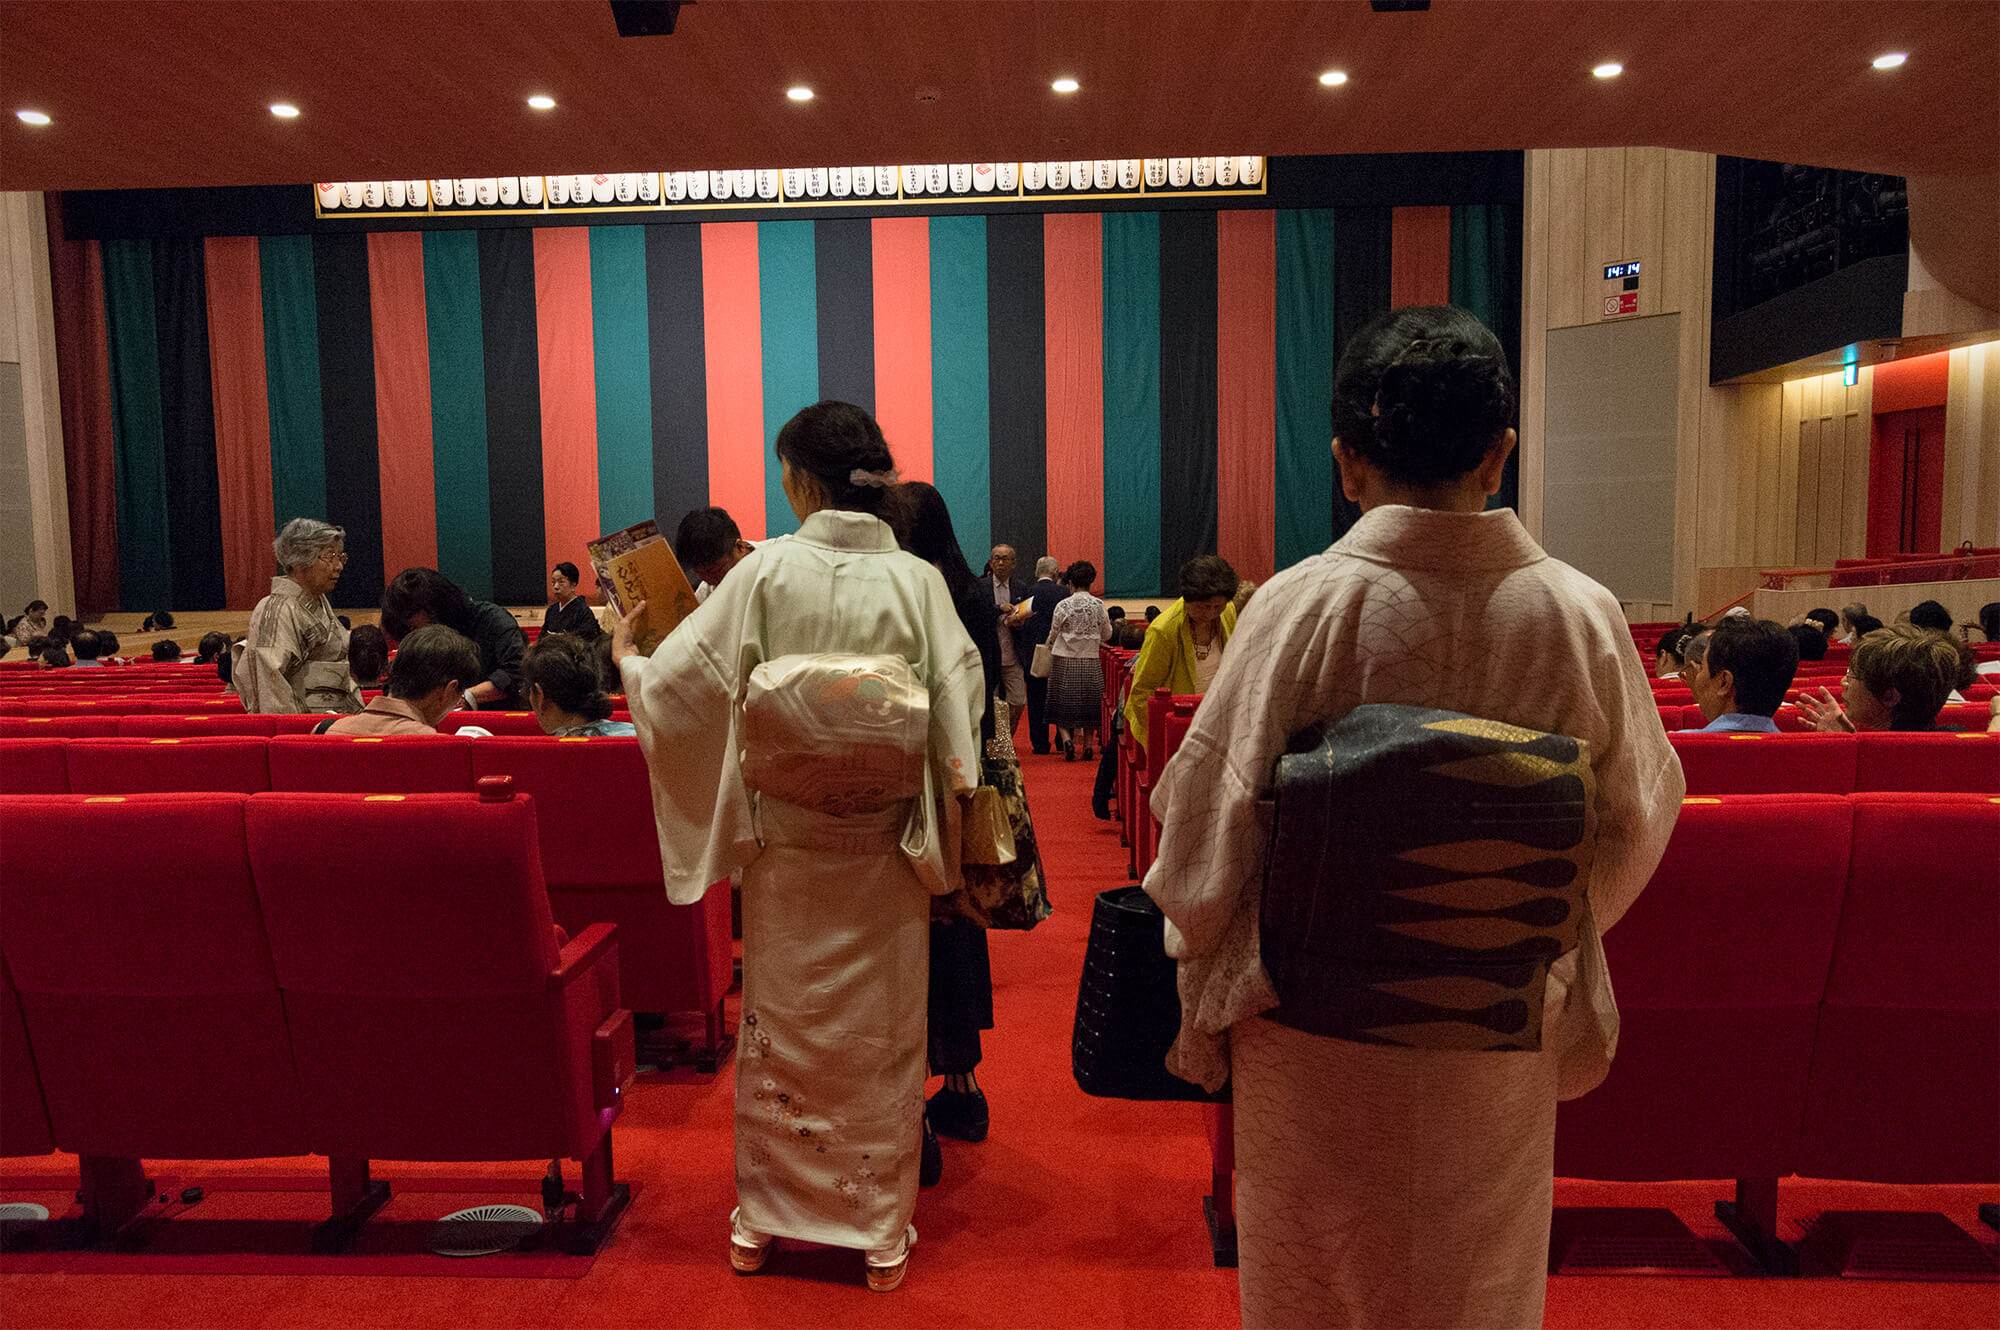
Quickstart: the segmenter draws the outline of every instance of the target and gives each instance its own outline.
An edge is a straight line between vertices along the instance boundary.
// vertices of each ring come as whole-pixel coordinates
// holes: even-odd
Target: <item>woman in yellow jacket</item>
[[[1219,668],[1223,652],[1236,623],[1239,579],[1230,564],[1218,556],[1203,554],[1184,563],[1179,572],[1180,598],[1150,625],[1137,660],[1123,715],[1127,730],[1144,749],[1148,739],[1147,701],[1158,687],[1166,686],[1176,695],[1204,694]]]

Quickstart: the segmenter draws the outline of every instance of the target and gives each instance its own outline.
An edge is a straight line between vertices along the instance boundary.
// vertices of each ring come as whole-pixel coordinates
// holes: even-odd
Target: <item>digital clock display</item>
[[[1640,261],[1635,260],[1621,263],[1606,265],[1603,271],[1605,280],[1610,280],[1638,275],[1642,269]]]

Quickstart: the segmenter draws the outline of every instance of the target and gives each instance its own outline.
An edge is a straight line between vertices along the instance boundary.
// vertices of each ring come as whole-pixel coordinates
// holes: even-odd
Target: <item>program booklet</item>
[[[660,534],[654,521],[649,520],[589,542],[587,548],[598,586],[615,613],[622,615],[633,605],[644,600],[646,609],[634,626],[635,649],[648,654],[698,605],[694,593],[667,540]]]

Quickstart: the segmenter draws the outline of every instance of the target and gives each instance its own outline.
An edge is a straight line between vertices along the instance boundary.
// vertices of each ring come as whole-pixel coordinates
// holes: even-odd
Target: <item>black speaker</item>
[[[683,0],[609,0],[610,5],[619,35],[626,38],[664,35],[672,35]]]

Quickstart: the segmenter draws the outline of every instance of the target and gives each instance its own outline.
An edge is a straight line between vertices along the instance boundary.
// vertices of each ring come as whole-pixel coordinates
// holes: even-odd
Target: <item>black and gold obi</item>
[[[1535,1051],[1541,1047],[1543,993],[1550,962],[1577,946],[1595,840],[1594,780],[1586,742],[1456,713],[1401,705],[1369,704],[1328,727],[1300,733],[1278,763],[1261,910],[1261,957],[1281,1004],[1268,1018],[1307,1032],[1356,1042],[1437,1050]]]

